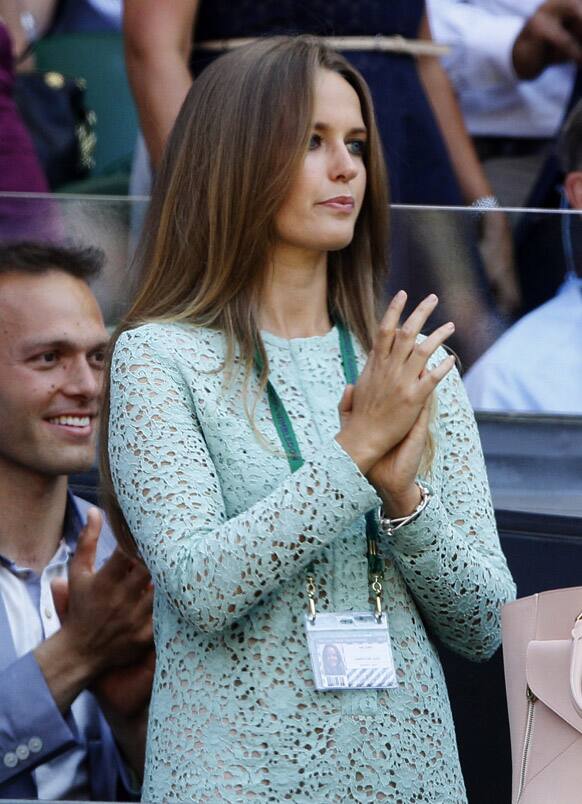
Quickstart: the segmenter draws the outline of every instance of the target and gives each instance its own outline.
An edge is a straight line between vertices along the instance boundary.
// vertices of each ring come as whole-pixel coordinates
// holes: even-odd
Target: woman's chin
[[[327,244],[324,250],[330,252],[341,250],[349,246],[353,239],[354,232],[353,230],[348,233],[343,235],[337,235],[327,238]]]

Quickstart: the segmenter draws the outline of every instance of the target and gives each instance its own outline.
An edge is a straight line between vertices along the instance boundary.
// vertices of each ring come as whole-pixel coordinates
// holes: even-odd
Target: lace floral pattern
[[[499,644],[499,607],[513,596],[515,589],[499,546],[476,427],[457,373],[441,383],[435,428],[437,451],[430,480],[434,497],[419,518],[382,546],[386,556],[385,597],[399,687],[388,691],[315,693],[303,629],[305,566],[314,561],[319,608],[357,610],[369,607],[364,513],[379,503],[374,490],[333,438],[338,429],[337,403],[344,387],[337,334],[287,341],[265,334],[272,379],[293,421],[306,464],[292,476],[280,447],[266,399],[258,400],[253,428],[245,416],[239,374],[226,388],[220,370],[226,349],[221,333],[186,326],[150,324],[122,334],[116,346],[112,368],[110,455],[115,486],[126,517],[156,584],[155,630],[158,659],[150,715],[144,796],[146,801],[439,802],[454,804],[466,801],[443,673],[423,621],[445,642],[472,658],[487,658]]]

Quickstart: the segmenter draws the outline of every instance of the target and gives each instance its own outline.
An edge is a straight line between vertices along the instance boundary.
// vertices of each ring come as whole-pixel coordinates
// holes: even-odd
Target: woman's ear
[[[582,210],[582,171],[571,171],[566,176],[564,182],[564,186],[568,199],[569,204],[572,209]]]

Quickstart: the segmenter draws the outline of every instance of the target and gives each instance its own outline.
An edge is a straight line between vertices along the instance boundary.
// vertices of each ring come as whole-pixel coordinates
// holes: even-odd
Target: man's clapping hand
[[[62,712],[66,711],[80,692],[92,684],[103,673],[113,668],[130,665],[145,657],[152,647],[153,638],[151,617],[153,593],[147,569],[117,549],[99,571],[94,570],[94,561],[102,520],[100,511],[94,508],[89,511],[87,524],[80,535],[76,552],[70,563],[68,581],[61,579],[53,582],[53,596],[61,621],[61,629],[36,648],[34,653],[57,705]]]
[[[61,621],[61,629],[40,645],[34,653],[56,704],[63,713],[67,711],[74,700],[85,689],[91,689],[95,693],[121,747],[136,772],[142,773],[146,718],[154,667],[152,616],[153,590],[148,572],[141,563],[126,557],[118,548],[97,572],[94,567],[96,549],[103,517],[98,509],[91,508],[88,514],[87,524],[80,534],[76,552],[70,563],[68,581],[60,579],[52,583],[53,599]]]

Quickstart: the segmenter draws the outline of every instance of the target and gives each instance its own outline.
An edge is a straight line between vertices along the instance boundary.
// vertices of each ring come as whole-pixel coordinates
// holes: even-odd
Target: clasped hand
[[[455,358],[450,355],[429,371],[427,364],[432,355],[455,330],[452,322],[442,325],[423,340],[418,339],[421,330],[439,301],[433,294],[423,300],[400,327],[399,323],[406,301],[406,292],[400,291],[390,303],[380,325],[365,366],[356,384],[346,388],[339,406],[341,428],[336,439],[374,486],[383,500],[385,511],[390,516],[404,516],[412,511],[421,497],[415,481],[427,441],[432,393],[438,384],[454,366]]]

